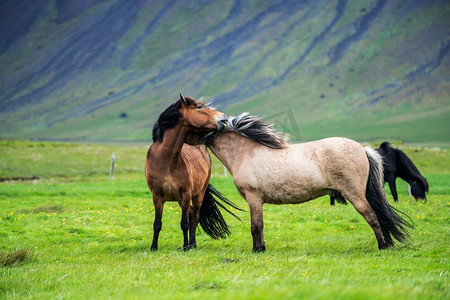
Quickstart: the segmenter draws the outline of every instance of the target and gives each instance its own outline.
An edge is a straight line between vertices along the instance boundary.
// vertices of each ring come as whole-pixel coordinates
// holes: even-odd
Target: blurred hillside
[[[408,141],[450,141],[450,5],[449,1],[401,0],[334,1],[304,0],[281,1],[255,0],[216,1],[198,0],[161,1],[141,0],[7,0],[0,3],[0,137],[79,140],[150,140],[152,125],[161,111],[177,98],[179,92],[195,97],[205,96],[214,98],[215,106],[229,114],[246,111],[268,117],[288,131],[295,125],[300,129],[302,139],[312,139],[334,135],[351,137],[360,140],[393,139]]]

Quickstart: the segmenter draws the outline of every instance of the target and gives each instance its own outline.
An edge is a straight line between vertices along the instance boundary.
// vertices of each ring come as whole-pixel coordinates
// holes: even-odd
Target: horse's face
[[[418,182],[414,181],[410,183],[411,189],[411,193],[415,198],[417,200],[421,199],[426,200],[426,198],[425,189],[423,185]]]
[[[181,101],[181,105],[180,112],[182,112],[184,125],[191,131],[196,132],[203,132],[220,131],[224,129],[227,121],[227,117],[224,113],[209,108],[205,105],[199,102],[192,98],[188,97],[183,97],[180,93]]]

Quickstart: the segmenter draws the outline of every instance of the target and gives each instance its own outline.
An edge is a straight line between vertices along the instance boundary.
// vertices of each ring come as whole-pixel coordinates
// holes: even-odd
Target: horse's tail
[[[210,184],[209,184],[205,193],[202,205],[200,209],[200,218],[199,222],[205,233],[209,235],[212,239],[226,238],[230,233],[229,228],[220,211],[219,207],[223,209],[232,215],[239,220],[242,220],[228,209],[221,203],[222,202],[226,204],[237,210],[243,211],[242,210],[225,197]]]
[[[409,238],[409,234],[406,228],[413,228],[413,225],[409,222],[401,217],[398,213],[402,214],[411,220],[406,214],[396,209],[389,205],[386,199],[384,188],[383,171],[383,164],[381,155],[371,148],[367,146],[365,149],[369,162],[370,169],[366,189],[366,197],[370,205],[374,211],[380,224],[384,237],[385,235],[386,242],[392,246],[393,242],[391,237],[402,243],[406,243]]]

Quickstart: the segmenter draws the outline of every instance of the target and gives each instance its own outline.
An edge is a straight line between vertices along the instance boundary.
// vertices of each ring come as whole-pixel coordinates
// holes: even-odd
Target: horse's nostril
[[[225,114],[219,114],[221,115],[216,115],[217,125],[217,130],[219,131],[224,130],[227,125],[228,118],[227,117]]]

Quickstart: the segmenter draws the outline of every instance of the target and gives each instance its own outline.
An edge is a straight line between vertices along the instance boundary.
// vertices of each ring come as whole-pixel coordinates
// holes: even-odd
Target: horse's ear
[[[188,104],[184,96],[180,93],[179,92],[181,102],[183,106],[187,106]]]
[[[197,103],[195,101],[195,100],[189,97],[184,97],[180,92],[180,99],[182,106],[187,106],[193,104]]]

